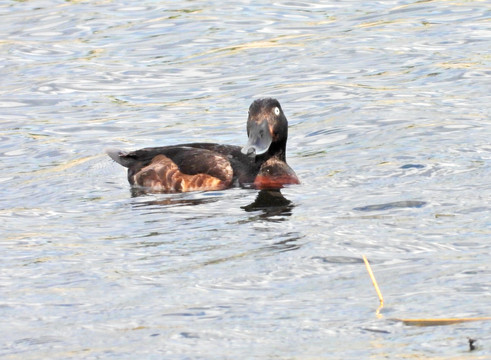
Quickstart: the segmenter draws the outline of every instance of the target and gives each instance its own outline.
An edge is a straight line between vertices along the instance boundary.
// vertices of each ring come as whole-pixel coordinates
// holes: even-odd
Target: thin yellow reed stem
[[[370,265],[365,255],[363,255],[363,259],[367,269],[369,275],[371,279],[378,296],[380,303],[380,304],[376,312],[377,316],[381,315],[380,314],[380,310],[384,307],[384,302],[383,297],[377,282]]]
[[[477,317],[473,318],[441,318],[439,319],[435,318],[405,319],[397,318],[392,320],[403,322],[405,325],[412,326],[436,326],[456,324],[460,323],[476,321],[490,321],[491,317]],[[379,317],[383,317],[380,312],[384,305],[384,300],[370,265],[365,255],[362,255],[365,264],[369,275],[371,279],[378,296],[380,304],[375,314]]]

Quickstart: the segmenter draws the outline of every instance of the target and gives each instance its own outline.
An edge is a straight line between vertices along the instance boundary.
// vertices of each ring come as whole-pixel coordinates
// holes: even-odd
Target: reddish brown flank
[[[157,155],[150,164],[143,168],[133,176],[133,183],[140,186],[150,188],[156,191],[169,192],[184,192],[202,190],[202,191],[211,190],[221,190],[229,187],[232,178],[233,170],[229,164],[228,167],[229,176],[222,180],[216,177],[203,173],[192,175],[185,174],[181,172],[176,164],[170,159],[163,155]]]

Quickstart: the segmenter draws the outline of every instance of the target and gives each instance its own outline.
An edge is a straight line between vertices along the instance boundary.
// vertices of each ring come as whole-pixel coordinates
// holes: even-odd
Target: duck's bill
[[[254,123],[249,130],[249,136],[247,145],[242,148],[242,152],[243,154],[252,156],[261,155],[267,152],[272,142],[272,139],[267,121],[262,121],[260,124]]]

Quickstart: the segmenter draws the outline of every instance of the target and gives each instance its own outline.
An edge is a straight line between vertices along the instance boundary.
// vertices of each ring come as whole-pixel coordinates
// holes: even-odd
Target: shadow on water
[[[380,204],[369,205],[355,208],[352,210],[361,211],[367,211],[365,212],[374,211],[387,210],[403,208],[420,208],[426,205],[428,202],[420,201],[399,201],[395,202]]]
[[[155,200],[143,201],[133,205],[136,207],[157,206],[192,206],[206,204],[218,201],[218,198],[204,198],[192,199],[174,198],[170,197],[168,198]]]
[[[210,203],[218,201],[221,197],[213,196],[206,196],[195,198],[184,197],[189,193],[176,193],[170,194],[162,192],[150,191],[147,189],[140,188],[136,188],[132,187],[130,191],[133,198],[139,198],[150,195],[157,195],[161,194],[166,197],[145,201],[141,201],[134,205],[138,207],[153,206],[183,206],[198,205]]]
[[[363,263],[363,259],[361,257],[339,256],[315,256],[311,259],[313,260],[320,263],[333,264],[358,264]]]
[[[199,193],[197,197],[189,198],[189,193],[179,193],[169,194],[158,192],[150,191],[140,188],[130,188],[132,198],[141,198],[138,202],[133,204],[136,208],[152,206],[162,207],[187,206],[194,206],[212,203],[220,201],[224,201],[222,193],[210,192]],[[249,213],[254,213],[254,215],[244,222],[254,221],[260,219],[276,222],[285,220],[285,216],[291,216],[294,205],[291,201],[285,198],[279,189],[271,190],[260,190],[253,202],[240,208]],[[152,197],[148,200],[143,199],[147,196],[162,194],[163,197],[159,198]]]
[[[261,211],[259,218],[263,219],[278,216],[290,216],[294,207],[291,201],[285,198],[278,188],[275,190],[260,190],[252,204],[240,207],[247,212],[252,212]],[[219,201],[223,197],[219,196],[207,196],[213,193],[202,193],[205,195],[195,198],[190,198],[186,196],[188,194],[167,194],[158,192],[150,191],[140,188],[130,188],[132,198],[140,198],[145,196],[158,194],[169,195],[165,197],[157,199],[153,198],[147,201],[143,200],[134,205],[138,207],[147,206],[185,206],[206,204]],[[217,195],[217,193],[212,194]]]
[[[285,252],[300,249],[301,245],[298,241],[302,239],[302,238],[303,237],[298,234],[288,234],[291,236],[287,238],[287,239],[276,242],[270,245],[265,247],[264,249],[269,251],[272,250],[276,252]]]
[[[294,207],[290,200],[286,199],[283,195],[280,190],[260,190],[255,200],[251,204],[241,207],[243,209],[247,212],[261,211],[263,213],[258,217],[263,218],[268,218],[279,215],[284,216],[290,216]]]
[[[247,222],[253,222],[259,220],[266,220],[270,222],[278,222],[285,221],[292,213],[292,211],[295,206],[291,201],[285,198],[279,189],[275,190],[263,190],[259,191],[255,199],[251,204],[241,207],[241,208],[247,212],[260,212],[249,218]],[[302,246],[298,242],[303,236],[298,233],[290,233],[279,234],[280,240],[266,246],[261,250],[280,252],[290,251],[299,249]]]
[[[285,198],[279,189],[273,190],[260,190],[257,194],[253,202],[248,205],[240,207],[247,213],[254,213],[249,218],[238,221],[238,225],[263,220],[270,222],[279,222],[287,220],[287,217],[292,216],[292,210],[295,206],[291,201]],[[140,188],[132,188],[131,193],[132,197],[139,197],[143,199],[132,205],[138,208],[153,207],[191,206],[200,205],[222,201],[226,201],[221,195],[224,193],[209,192],[199,193],[197,198],[189,198],[189,193],[171,194],[161,194],[166,197],[154,199],[153,197],[149,200],[144,200],[145,196],[160,194],[159,192],[150,192]],[[301,248],[297,241],[304,236],[293,232],[278,234],[274,243],[255,250],[260,252],[265,251],[274,251],[279,252],[295,250]],[[160,232],[153,232],[146,235],[151,237],[160,235]],[[159,246],[159,242],[150,245],[146,240],[144,246]],[[225,260],[223,259],[211,261],[214,262]]]

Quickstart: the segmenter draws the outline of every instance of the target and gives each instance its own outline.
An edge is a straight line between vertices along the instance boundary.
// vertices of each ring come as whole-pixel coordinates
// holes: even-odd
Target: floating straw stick
[[[402,322],[406,325],[411,326],[438,326],[456,324],[466,322],[491,320],[491,317],[477,317],[475,318],[456,318],[426,319],[394,319],[394,320]]]
[[[467,322],[478,321],[487,321],[491,320],[491,317],[476,317],[474,318],[443,318],[437,319],[433,318],[421,319],[404,319],[396,318],[391,320],[393,320],[402,322],[406,325],[411,326],[438,326],[455,324]],[[377,310],[376,313],[378,317],[381,317],[380,312],[384,305],[384,300],[370,265],[365,255],[362,255],[365,264],[369,275],[371,279],[380,301],[380,305]]]
[[[363,255],[363,259],[367,269],[369,275],[371,279],[378,296],[380,302],[380,306],[378,308],[376,312],[377,315],[379,315],[380,311],[383,307],[384,306],[384,302],[382,294],[380,290],[377,282],[373,273],[370,265],[365,255]]]

